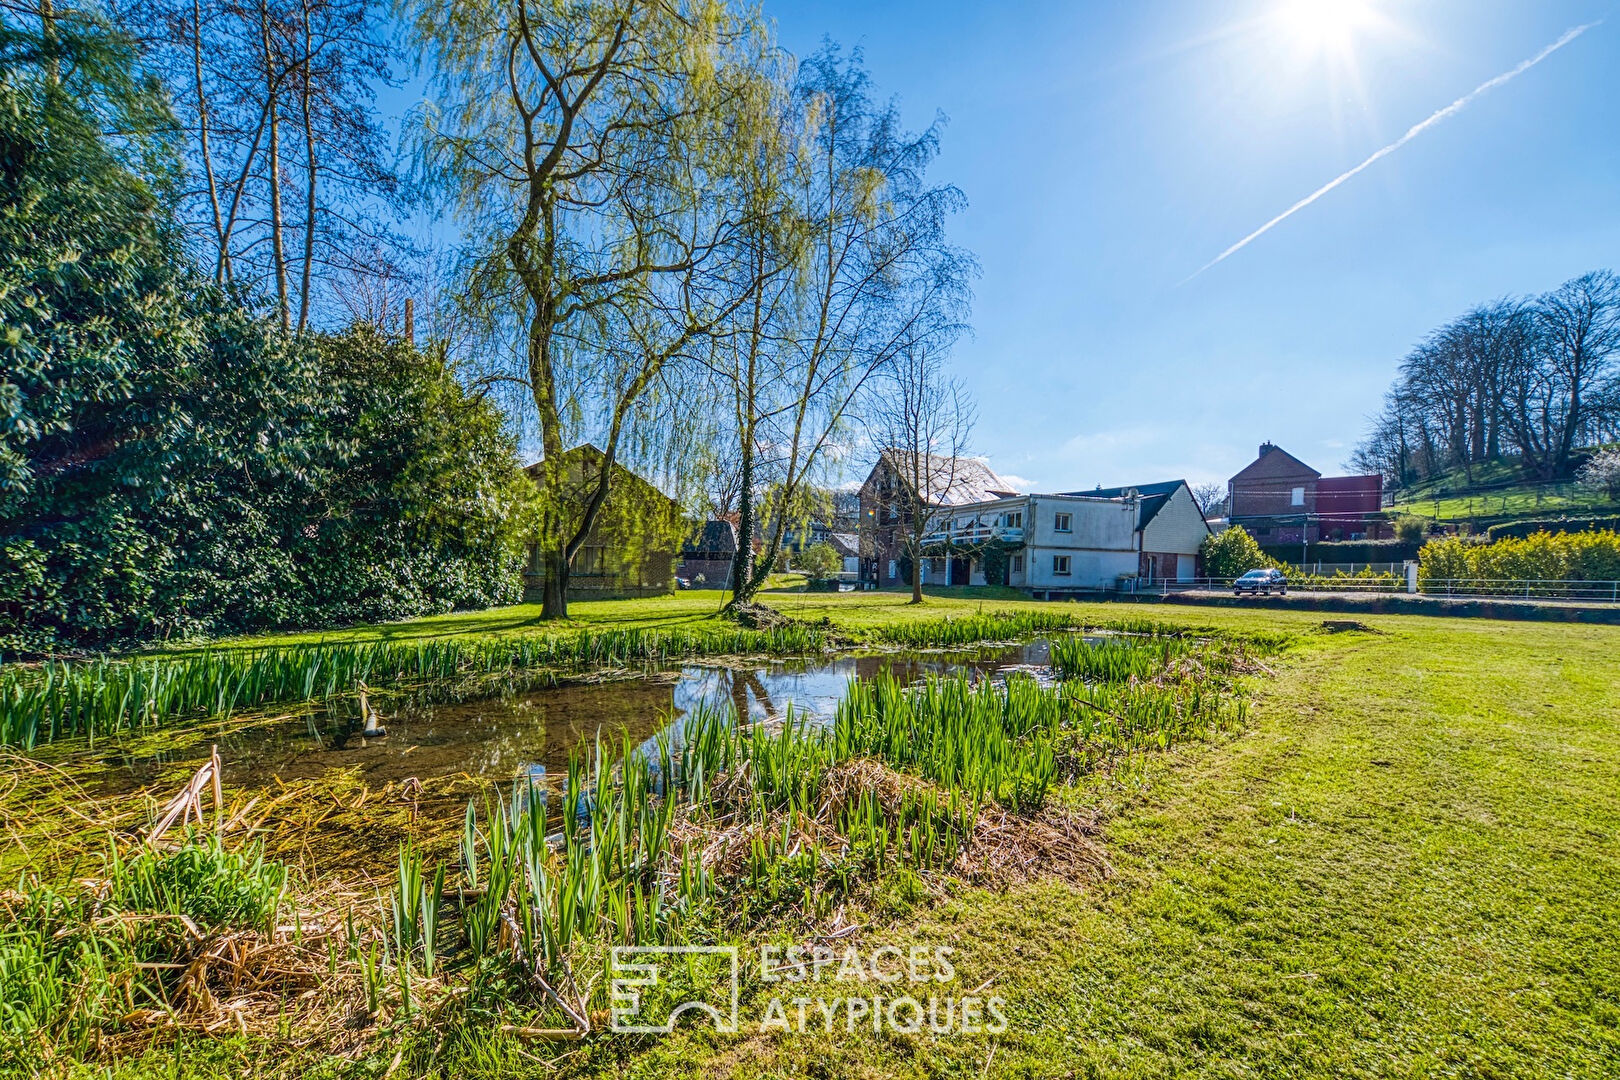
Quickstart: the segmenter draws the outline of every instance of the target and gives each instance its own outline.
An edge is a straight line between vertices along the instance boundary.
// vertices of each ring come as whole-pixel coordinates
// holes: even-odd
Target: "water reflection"
[[[259,787],[351,768],[373,787],[410,778],[462,774],[504,781],[528,775],[538,780],[566,770],[570,752],[601,735],[606,753],[620,745],[621,736],[652,749],[661,731],[678,744],[681,720],[703,703],[732,703],[738,714],[756,722],[782,715],[791,706],[796,715],[829,720],[852,678],[874,676],[887,667],[905,681],[966,669],[978,676],[1016,667],[1042,668],[1050,662],[1045,640],[964,651],[851,655],[825,661],[784,661],[740,667],[693,665],[640,678],[529,689],[476,700],[449,703],[398,699],[377,702],[387,717],[387,738],[365,738],[354,714],[320,711],[209,736],[156,753],[139,754],[97,747],[106,786],[124,788],[148,785],[180,766],[194,767],[208,756],[210,743],[218,743],[231,786]]]

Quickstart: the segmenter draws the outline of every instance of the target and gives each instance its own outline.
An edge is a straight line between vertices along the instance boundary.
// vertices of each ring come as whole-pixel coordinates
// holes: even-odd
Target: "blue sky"
[[[1620,266],[1620,3],[1615,0],[984,0],[765,0],[785,47],[805,56],[826,37],[863,48],[877,90],[895,96],[912,127],[948,117],[935,179],[958,185],[970,201],[951,231],[980,261],[971,338],[958,344],[952,361],[979,403],[974,449],[1030,490],[1055,491],[1162,480],[1225,481],[1269,438],[1328,474],[1343,466],[1406,351],[1428,331],[1479,301],[1545,290],[1592,268]],[[1530,58],[1575,26],[1599,23],[1508,83],[1492,89],[1209,270],[1186,280],[1230,245],[1459,97]],[[419,77],[379,102],[396,119],[423,90]],[[449,223],[417,223],[443,240]]]
[[[953,361],[980,403],[974,446],[999,470],[1044,491],[1174,478],[1225,480],[1268,438],[1328,473],[1343,464],[1405,351],[1427,331],[1479,300],[1544,290],[1591,268],[1620,265],[1620,10],[1596,0],[1364,0],[1324,31],[1289,7],[1309,0],[993,3],[781,0],[767,7],[787,48],[804,55],[825,35],[863,48],[874,80],[918,127],[942,111],[949,119],[935,178],[957,184],[971,201],[953,233],[980,261],[971,339],[958,345]],[[1203,274],[1184,280],[1225,248],[1442,107],[1532,56],[1573,26],[1606,19],[1514,80],[1492,90]]]

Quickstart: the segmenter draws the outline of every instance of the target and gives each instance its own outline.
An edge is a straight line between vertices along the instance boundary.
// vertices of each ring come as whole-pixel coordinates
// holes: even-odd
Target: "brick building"
[[[1229,522],[1241,526],[1262,544],[1312,543],[1324,540],[1346,540],[1376,538],[1383,528],[1381,475],[1327,477],[1269,441],[1260,446],[1257,459],[1230,479],[1228,491]]]

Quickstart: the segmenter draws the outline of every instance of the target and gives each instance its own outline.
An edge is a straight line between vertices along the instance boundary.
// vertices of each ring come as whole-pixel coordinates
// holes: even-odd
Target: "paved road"
[[[1234,597],[1229,588],[1188,588],[1162,594],[1142,593],[1140,599],[1160,602],[1222,606],[1252,606],[1350,612],[1418,614],[1473,617],[1612,623],[1620,624],[1620,604],[1608,602],[1496,596],[1469,597],[1361,591],[1291,590],[1286,596]]]

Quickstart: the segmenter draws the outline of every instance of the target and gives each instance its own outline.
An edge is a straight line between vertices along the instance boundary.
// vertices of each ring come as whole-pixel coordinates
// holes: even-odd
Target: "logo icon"
[[[734,1033],[738,1030],[739,958],[737,946],[616,946],[611,953],[610,1030],[623,1033],[666,1034],[673,1031],[681,1014],[690,1011],[708,1013],[719,1033]]]

